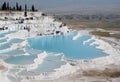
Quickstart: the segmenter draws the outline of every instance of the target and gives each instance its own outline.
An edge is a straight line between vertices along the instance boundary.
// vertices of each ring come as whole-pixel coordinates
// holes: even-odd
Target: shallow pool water
[[[1,53],[2,55],[13,56],[25,54],[24,50],[11,50]]]
[[[0,38],[4,37],[6,34],[14,33],[16,31],[0,31]]]
[[[30,38],[29,37],[28,42],[31,48],[32,48],[45,51],[50,52],[62,53],[64,54],[66,58],[75,59],[89,59],[99,57],[104,56],[107,54],[103,53],[103,51],[99,49],[97,49],[95,45],[91,46],[87,45],[83,45],[83,41],[90,39],[92,37],[89,35],[85,35],[80,37],[76,40],[73,40],[73,37],[78,33],[76,32],[72,32],[66,35],[49,36],[43,37],[45,36],[40,37]],[[93,42],[92,40],[91,42]],[[89,43],[90,45],[90,42]]]
[[[33,60],[38,57],[36,56],[38,55],[27,55],[29,56],[25,55],[21,55],[23,56],[13,56],[5,60],[5,62],[12,64],[21,65],[33,64],[35,62]]]
[[[5,37],[4,39],[0,39],[0,43],[6,42],[7,41]]]
[[[61,61],[61,55],[56,56],[54,55],[50,55],[44,59],[43,63],[38,66],[39,67],[33,70],[32,71],[40,73],[46,72],[50,72],[55,70],[54,69],[58,68],[62,65],[63,65],[67,64],[63,61]]]
[[[61,61],[61,56],[63,55],[54,55],[56,54],[52,55],[54,54],[49,54],[44,60],[41,65],[40,63],[37,68],[29,71],[25,70],[24,70],[17,74],[25,76],[31,76],[38,75],[45,72],[54,72],[55,70],[53,69],[56,69],[60,67],[61,65],[65,65],[66,63],[63,61]]]
[[[65,58],[76,59],[90,59],[105,56],[107,55],[101,50],[96,48],[97,45],[89,46],[95,40],[91,40],[84,45],[83,43],[88,40],[92,38],[91,37],[90,35],[85,35],[80,37],[76,40],[73,40],[73,37],[77,35],[77,33],[76,31],[69,33],[65,35],[47,36],[41,36],[27,39],[28,43],[28,44],[21,49],[10,49],[11,45],[13,45],[15,43],[20,43],[24,41],[24,40],[16,38],[14,38],[9,40],[4,36],[8,33],[10,33],[10,32],[0,33],[0,56],[5,56],[7,55],[8,57],[4,59],[5,62],[9,64],[21,65],[25,65],[32,64],[34,63],[34,59],[36,59],[41,52],[46,51],[48,55],[46,58],[44,58],[42,63],[37,65],[39,66],[38,67],[29,71],[25,70],[25,69],[18,73],[19,75],[30,76],[39,75],[41,73],[48,72],[52,72],[56,71],[53,69],[61,68],[59,67],[66,64],[66,62],[61,60],[63,58],[63,54]],[[12,69],[11,68],[10,73],[15,73],[19,71],[19,69]],[[5,50],[6,48],[6,52]],[[2,52],[3,51],[5,52]]]
[[[9,73],[15,73],[21,71],[18,69],[9,69]]]
[[[15,39],[11,39],[7,41],[6,39],[4,42],[0,43],[0,50],[1,50],[5,49],[10,48],[11,45],[15,43],[19,43],[23,41],[24,40],[20,39],[14,38]]]

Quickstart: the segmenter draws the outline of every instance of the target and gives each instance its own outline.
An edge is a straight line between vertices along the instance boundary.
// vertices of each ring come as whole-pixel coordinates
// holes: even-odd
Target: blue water
[[[25,54],[24,50],[9,50],[11,51],[7,51],[0,54],[1,55],[6,55],[11,56],[18,55]]]
[[[18,74],[18,75],[27,76],[31,76],[40,75],[40,73],[31,71],[24,70],[19,73]]]
[[[0,43],[6,42],[7,41],[5,37],[4,39],[0,39]]]
[[[34,50],[34,49],[32,49],[27,46],[25,47],[25,49],[24,49],[25,51],[22,50],[12,50],[12,51],[6,52],[2,54],[9,54],[10,57],[5,60],[5,62],[10,63],[10,64],[17,64],[17,65],[27,65],[27,64],[33,64],[35,62],[33,60],[38,57],[37,56],[41,51],[40,50]],[[21,55],[21,54],[26,54],[26,53],[30,55]],[[16,57],[15,55],[17,55]],[[20,56],[19,56],[20,55]]]
[[[16,69],[12,68],[14,69],[9,69],[9,73],[15,73],[19,71],[19,69]]]
[[[49,72],[54,71],[54,69],[58,68],[62,65],[67,64],[63,61],[61,61],[61,54],[60,56],[50,55],[44,59],[43,63],[39,65],[37,69],[32,70],[32,71],[41,73],[44,72]]]
[[[10,43],[8,43],[0,45],[0,50],[2,50],[10,47]]]
[[[15,43],[19,43],[23,41],[22,39],[15,38],[8,40],[7,39],[5,36],[7,34],[14,33],[16,31],[1,31],[0,34],[0,50],[4,50],[5,49],[10,48],[11,45]],[[24,54],[24,51],[23,50],[19,50],[15,49],[17,50],[11,50],[4,52],[0,52],[0,56],[7,56],[5,55],[10,56],[19,55]]]
[[[25,46],[25,52],[26,52],[30,54],[35,55],[41,53],[42,51],[30,48],[29,46]]]
[[[15,38],[8,41],[5,41],[6,43],[0,45],[0,50],[2,50],[8,48],[13,44],[15,43],[19,43],[23,41],[24,40],[20,39]]]
[[[37,58],[37,56],[40,52],[44,51],[48,52],[48,53],[48,55],[43,61],[41,64],[39,64],[37,68],[30,71],[24,70],[18,73],[20,75],[25,75],[30,76],[39,75],[40,73],[47,72],[51,72],[55,71],[54,69],[58,68],[62,65],[67,64],[63,61],[61,61],[61,59],[62,55],[55,55],[56,53],[60,53],[64,54],[65,58],[76,59],[90,59],[98,57],[101,57],[107,55],[101,50],[96,48],[97,45],[90,46],[88,45],[95,41],[93,40],[92,40],[84,45],[83,46],[83,41],[85,41],[91,38],[91,36],[89,35],[85,35],[80,37],[76,40],[72,40],[75,35],[77,35],[77,31],[76,33],[75,31],[65,35],[49,36],[43,36],[32,38],[28,38],[28,45],[19,50],[19,49],[12,50],[4,52],[0,52],[1,57],[2,56],[4,56],[8,55],[9,57],[3,60],[6,62],[6,63],[18,65],[25,65],[34,63],[33,59]],[[7,38],[4,38],[7,33],[11,33],[12,32],[8,32],[2,33],[0,31],[0,50],[4,50],[5,49],[10,48],[11,45],[15,43],[21,43],[23,40],[15,38],[8,41],[7,42]],[[11,69],[10,73],[15,73],[19,71],[18,69]],[[26,53],[31,54],[29,55],[22,55]],[[49,54],[49,53],[53,53],[51,54]]]
[[[37,59],[37,55],[31,55],[25,56],[27,55],[24,55],[20,56],[14,56],[9,58],[4,61],[11,64],[23,65],[35,63],[33,61],[36,57]]]
[[[8,32],[0,32],[0,38],[5,36]]]
[[[5,36],[7,34],[14,33],[16,31],[0,31],[0,38]]]
[[[71,32],[73,33],[70,33],[66,35],[51,36],[41,37],[30,38],[29,37],[28,42],[30,46],[30,47],[35,49],[42,50],[49,52],[64,53],[64,54],[66,58],[75,59],[90,59],[98,57],[105,56],[106,54],[102,52],[102,50],[96,48],[96,46],[83,45],[83,41],[87,40],[91,38],[91,36],[87,35],[80,37],[76,40],[74,41],[71,39],[78,33],[74,32]]]
[[[67,64],[63,61],[61,61],[61,55],[56,56],[54,55],[49,54],[48,57],[45,58],[42,64],[38,65],[38,67],[37,68],[30,71],[24,70],[17,74],[20,74],[18,75],[31,76],[38,75],[45,72],[54,72],[55,70],[54,69],[58,68],[62,65],[63,65]]]

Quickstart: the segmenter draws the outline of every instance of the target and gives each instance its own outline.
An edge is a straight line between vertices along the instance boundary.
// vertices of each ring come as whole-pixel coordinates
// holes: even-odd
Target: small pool
[[[58,56],[52,55],[48,54],[50,55],[44,59],[43,63],[39,65],[37,69],[32,70],[32,71],[40,73],[47,72],[54,72],[54,69],[58,68],[62,65],[63,65],[67,64],[63,61],[61,61],[61,55],[56,55]]]
[[[34,63],[34,59],[36,59],[38,54],[42,53],[41,52],[40,50],[36,50],[32,49],[27,46],[26,46],[24,50],[12,50],[8,52],[3,53],[3,55],[5,54],[9,54],[9,56],[11,56],[4,61],[10,64],[23,65],[33,64]],[[26,56],[26,54],[27,54],[27,55]]]
[[[2,38],[4,39],[0,39],[0,43],[6,42],[7,41],[6,38]]]
[[[14,33],[16,31],[0,31],[0,38],[4,37],[6,34]]]
[[[9,69],[9,73],[16,73],[20,71],[19,69]]]
[[[25,70],[24,70],[17,74],[25,76],[31,76],[38,75],[45,72],[54,72],[55,70],[54,69],[60,68],[61,65],[63,65],[67,64],[63,61],[61,61],[61,56],[63,55],[58,55],[54,54],[53,56],[53,54],[49,54],[44,60],[41,65],[40,63],[37,68],[29,71]]]
[[[11,45],[15,43],[19,43],[23,41],[24,40],[20,39],[15,38],[13,39],[8,40],[10,41],[5,40],[4,44],[3,42],[1,43],[0,44],[0,50],[1,50],[5,49],[10,48]]]
[[[25,54],[24,50],[8,50],[8,51],[0,53],[0,55],[1,55],[14,56],[24,54]]]
[[[106,55],[102,50],[98,49],[97,49],[95,45],[91,46],[87,45],[83,45],[83,41],[85,41],[91,38],[91,36],[89,35],[85,35],[78,38],[77,40],[73,40],[73,37],[78,33],[76,32],[72,32],[66,35],[49,36],[44,36],[46,37],[42,36],[33,38],[29,38],[28,41],[29,44],[31,48],[45,51],[49,52],[62,53],[64,54],[66,58],[75,59],[90,59],[104,56]],[[94,42],[92,41],[90,42],[88,43],[90,44],[92,42]]]
[[[21,65],[33,64],[35,62],[33,61],[36,57],[37,59],[37,55],[24,55],[20,56],[13,56],[5,60],[5,62],[12,64]]]

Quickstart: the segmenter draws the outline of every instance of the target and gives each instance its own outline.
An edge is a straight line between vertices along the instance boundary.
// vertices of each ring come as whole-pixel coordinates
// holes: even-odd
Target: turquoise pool
[[[88,46],[95,40],[91,40],[84,45],[83,46],[83,42],[91,38],[91,36],[89,35],[85,35],[80,37],[76,40],[73,40],[73,37],[77,35],[77,32],[75,31],[70,33],[69,33],[65,35],[47,36],[41,36],[27,39],[28,43],[28,44],[21,49],[14,49],[3,52],[0,52],[0,56],[9,56],[8,58],[4,59],[5,62],[9,64],[21,65],[25,65],[34,63],[34,59],[36,59],[38,54],[42,52],[42,51],[46,51],[48,54],[48,55],[43,61],[41,64],[38,64],[38,67],[34,69],[29,71],[25,70],[23,70],[17,74],[20,74],[18,75],[30,76],[39,75],[41,73],[48,72],[52,72],[56,71],[54,69],[58,68],[62,65],[64,65],[67,63],[61,60],[64,54],[64,58],[73,59],[91,59],[99,57],[106,56],[106,54],[101,50],[95,47],[99,45]],[[1,51],[10,48],[12,44],[17,43],[21,43],[21,42],[25,40],[23,40],[15,38],[8,41],[6,37],[5,39],[5,35],[11,32],[7,32],[3,33],[0,33],[0,49]],[[20,70],[19,69],[15,70],[14,69],[10,72],[17,73],[15,72]],[[27,53],[30,55],[25,55],[23,54]],[[56,55],[56,54],[60,54],[61,55]]]
[[[31,76],[38,75],[45,72],[54,72],[55,70],[54,69],[58,68],[62,65],[63,65],[67,64],[63,61],[61,61],[61,56],[63,55],[58,55],[54,54],[53,56],[53,54],[49,54],[44,60],[41,65],[40,63],[37,68],[30,71],[24,70],[17,74],[25,76]]]
[[[31,56],[27,55],[26,56],[24,55],[20,56],[14,56],[9,58],[4,61],[11,64],[22,65],[33,64],[35,62],[33,60],[38,57],[36,56],[38,55],[29,55]]]
[[[65,55],[65,58],[76,59],[89,59],[105,56],[106,54],[101,50],[96,48],[96,45],[91,46],[87,45],[83,45],[83,41],[90,39],[92,37],[89,35],[85,35],[81,37],[80,37],[76,40],[72,40],[72,38],[78,33],[76,32],[72,32],[66,35],[49,36],[47,36],[43,37],[45,36],[40,37],[42,36],[39,37],[31,38],[28,39],[28,43],[31,48],[45,51],[49,52],[62,53]],[[94,40],[88,43],[86,44],[89,44],[94,41]]]
[[[3,42],[1,43],[0,44],[0,50],[4,50],[5,49],[10,48],[11,45],[15,43],[19,43],[23,41],[24,40],[20,39],[15,38],[8,41],[6,39],[3,44]],[[0,53],[1,53],[1,52],[0,51]],[[7,53],[7,52],[6,51],[6,53]]]

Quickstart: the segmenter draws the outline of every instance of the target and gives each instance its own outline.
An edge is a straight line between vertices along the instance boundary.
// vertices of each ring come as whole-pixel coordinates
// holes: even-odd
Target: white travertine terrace
[[[7,31],[16,31],[16,32],[8,34],[7,33],[5,37],[2,38],[6,38],[9,40],[15,38],[21,39],[25,40],[21,43],[18,43],[11,45],[11,47],[5,50],[4,50],[0,52],[6,51],[12,49],[20,49],[26,45],[27,45],[27,43],[26,39],[30,37],[43,36],[50,35],[65,34],[70,31],[67,26],[62,25],[62,24],[62,22],[58,22],[53,20],[55,19],[49,16],[42,16],[41,12],[37,12],[33,13],[34,12],[28,12],[28,16],[26,17],[24,17],[24,12],[13,12],[8,15],[6,15],[3,11],[0,17],[0,28],[4,27],[8,27]],[[45,76],[46,74],[41,74],[37,76],[29,76],[29,79],[32,79],[41,80],[47,77],[50,79],[56,79],[61,77],[64,76],[75,73],[78,70],[87,70],[91,68],[102,68],[102,69],[107,65],[114,64],[118,65],[120,61],[120,49],[119,51],[120,46],[119,45],[117,46],[111,45],[103,39],[106,39],[104,38],[99,38],[95,36],[92,36],[92,38],[88,40],[83,42],[84,45],[88,42],[92,40],[95,40],[95,42],[91,43],[90,46],[96,44],[100,45],[96,48],[102,49],[106,54],[107,52],[108,56],[97,58],[91,60],[87,60],[87,62],[84,62],[84,60],[76,60],[72,61],[64,60],[67,62],[66,65],[64,65],[57,69],[55,69],[55,72],[47,74],[48,76]],[[44,52],[37,55],[39,56],[35,59],[33,64],[27,65],[19,65],[9,64],[0,59],[0,64],[4,65],[4,66],[8,67],[8,69],[12,68],[27,69],[29,72],[29,70],[37,68],[38,64],[41,64],[46,56],[48,55],[46,54],[48,53]],[[89,34],[89,31],[87,30],[80,30],[77,35],[73,37],[73,40],[77,40],[79,37],[84,35],[85,34]],[[0,79],[2,78],[4,82],[10,82],[7,77],[6,71],[5,73],[1,73],[1,70],[0,72]],[[26,81],[26,77],[18,75],[12,75],[15,77],[22,77],[24,81],[25,79]],[[77,66],[72,66],[68,63],[73,63]],[[24,19],[24,23],[20,23],[18,22]],[[33,17],[33,19],[27,19],[26,21],[26,18],[31,18],[29,17]],[[5,20],[4,17],[5,17],[9,18]],[[109,40],[111,40],[115,42],[116,42],[116,41],[112,39]],[[61,28],[60,25],[61,25],[63,26]],[[117,42],[118,43],[120,44],[120,42]],[[0,44],[4,44],[2,43],[0,43]],[[29,55],[28,53],[27,55]],[[24,82],[26,82],[25,80]],[[18,20],[19,18],[19,21]],[[1,79],[0,81],[1,82]]]

